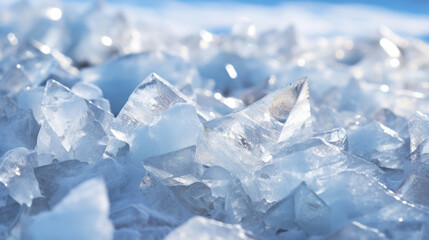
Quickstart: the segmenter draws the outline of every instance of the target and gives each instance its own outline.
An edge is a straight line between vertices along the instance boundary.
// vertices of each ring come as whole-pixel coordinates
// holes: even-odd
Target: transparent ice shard
[[[408,123],[408,127],[410,136],[410,151],[413,152],[417,149],[422,142],[429,136],[429,128],[427,127],[429,122],[429,117],[426,115],[420,112],[416,112],[412,117]]]
[[[187,99],[184,95],[175,89],[172,85],[155,73],[152,73],[142,82],[138,86],[129,97],[128,100],[118,115],[118,118],[122,120],[125,124],[129,124],[133,126],[150,125],[155,120],[156,116],[168,110],[175,105],[179,103],[186,103]]]
[[[355,128],[348,131],[348,139],[351,153],[352,153],[376,164],[381,167],[394,168],[403,168],[403,162],[408,154],[408,150],[405,144],[405,140],[399,136],[399,134],[383,125],[377,122],[371,122]]]
[[[34,152],[29,150],[25,148],[16,148],[5,153],[0,159],[0,180],[8,189],[9,193],[15,200],[21,204],[25,204],[31,207],[32,199],[41,196],[38,183],[34,174],[33,168],[37,166],[37,156]]]
[[[40,128],[33,116],[31,110],[20,109],[18,105],[11,99],[7,97],[0,97],[0,156],[4,154],[5,152],[14,148],[20,147],[24,147],[29,149],[33,149],[36,144],[37,135]]]
[[[88,164],[77,160],[68,160],[61,162],[55,162],[51,164],[38,167],[34,169],[34,173],[39,185],[41,193],[47,198],[51,206],[56,205],[63,197],[67,195],[69,191],[79,183],[79,176],[88,169]]]
[[[338,129],[333,129],[328,131],[316,133],[315,132],[314,137],[318,137],[337,147],[341,150],[348,150],[348,143],[346,130],[342,128],[336,128]]]
[[[49,81],[45,88],[44,98],[42,102],[42,111],[45,119],[38,137],[38,143],[36,148],[39,153],[51,154],[60,160],[64,160],[76,158],[83,161],[93,162],[99,160],[105,151],[107,140],[107,135],[101,123],[97,108],[84,99],[79,97],[71,92],[68,88],[55,81]]]
[[[42,52],[35,44],[25,43],[21,44],[14,56],[14,59],[10,59],[8,70],[5,72],[0,81],[0,93],[5,94],[16,94],[24,88],[28,86],[36,86],[46,79],[58,63],[57,62],[52,55]]]
[[[120,58],[114,59],[94,68],[90,68],[82,71],[82,77],[83,81],[92,83],[100,87],[104,95],[112,104],[112,112],[116,115],[122,109],[128,98],[133,91],[141,82],[143,78],[155,72],[168,80],[171,85],[175,85],[179,88],[188,84],[192,84],[199,87],[199,77],[197,72],[191,64],[185,61],[180,57],[169,54],[154,51],[127,55]],[[149,90],[154,90],[149,84],[148,87]],[[147,83],[153,81],[148,79]],[[152,86],[157,87],[159,83]],[[165,84],[165,80],[160,84]],[[165,96],[167,101],[169,96]],[[164,102],[158,104],[165,104]],[[125,79],[127,81],[121,81]]]
[[[239,179],[232,179],[227,185],[227,192],[225,198],[225,211],[228,215],[228,220],[237,223],[239,223],[246,220],[246,219],[255,215],[255,211],[253,207],[252,202],[250,198],[243,188],[243,187]]]
[[[155,211],[154,211],[142,204],[133,204],[114,211],[110,216],[114,225],[116,229],[128,228],[135,229],[139,231],[143,228],[151,226],[170,226],[168,227],[174,226],[175,223],[171,222],[169,218],[164,217],[163,215],[159,214]]]
[[[187,219],[192,216],[188,209],[185,208],[178,200],[174,193],[161,182],[161,181],[151,174],[147,172],[144,176],[140,183],[141,199],[144,205],[154,210],[159,212],[164,215],[174,219],[177,221],[183,221]]]
[[[109,202],[106,189],[102,180],[96,179],[91,179],[81,184],[75,188],[57,205],[49,212],[44,212],[36,216],[29,226],[29,231],[34,239],[94,239],[113,239],[113,226],[109,218]]]
[[[295,224],[304,229],[308,233],[314,235],[323,234],[330,231],[330,226],[331,210],[329,206],[309,188],[305,183],[301,183],[289,196],[277,203],[268,210],[264,218],[265,222],[276,231],[287,231],[297,227]]]
[[[331,210],[329,206],[316,194],[304,184],[301,184],[295,191],[294,196],[294,200],[295,220],[297,224],[310,234],[322,234],[326,233],[330,231],[330,226]]]
[[[289,88],[278,90],[266,96],[262,99],[242,110],[204,123],[205,131],[200,137],[199,143],[197,146],[197,160],[204,164],[211,166],[216,165],[220,166],[235,174],[243,175],[261,167],[269,161],[268,150],[279,140],[284,141],[291,138],[302,129],[305,131],[310,130],[308,114],[309,114],[308,88],[307,79],[302,79]],[[298,117],[297,114],[305,117]]]
[[[283,128],[278,140],[279,142],[287,140],[293,137],[298,134],[307,134],[311,133],[311,113],[309,99],[309,93],[308,80],[304,79],[294,84],[294,85],[289,92],[292,96],[288,97],[296,100],[292,104],[291,109],[285,110],[289,112],[288,113],[287,119],[284,124]],[[288,101],[284,104],[289,103]],[[285,111],[284,109],[280,111]]]
[[[149,157],[167,153],[191,146],[196,145],[198,137],[203,128],[194,106],[187,104],[177,104],[158,117],[156,121],[150,126],[141,126],[134,129],[130,135],[131,142],[130,145],[130,153],[132,159],[141,160]]]
[[[164,179],[178,177],[189,174],[197,176],[199,172],[197,166],[195,162],[195,157],[196,147],[192,146],[186,148],[169,153],[158,156],[151,157],[144,160],[144,167],[153,174],[160,179]]]
[[[205,239],[209,240],[220,239],[252,239],[239,225],[235,225],[227,224],[213,220],[198,216],[188,220],[187,222],[177,228],[172,232],[164,239],[169,240],[182,240]]]
[[[255,172],[253,184],[257,184],[259,189],[259,194],[251,195],[252,199],[260,201],[264,199],[270,202],[278,201],[286,196],[297,186],[304,180],[316,191],[323,186],[314,187],[316,183],[328,176],[334,175],[347,169],[348,165],[348,157],[339,149],[318,138],[311,138],[303,142],[291,145],[278,145],[277,150],[272,153],[272,161],[260,170]]]
[[[11,197],[8,190],[4,184],[0,182],[0,237],[2,237],[6,236],[9,231],[14,227],[18,220],[21,212],[20,210],[21,208],[20,204]]]
[[[426,206],[429,206],[429,191],[428,187],[429,181],[429,177],[425,175],[421,175],[413,173],[411,173],[404,181],[401,185],[396,191],[402,198],[408,201]]]

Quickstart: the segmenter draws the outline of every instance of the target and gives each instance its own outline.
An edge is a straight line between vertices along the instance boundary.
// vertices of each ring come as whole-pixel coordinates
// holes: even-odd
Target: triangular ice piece
[[[122,120],[127,124],[132,126],[151,125],[151,124],[156,116],[168,110],[177,103],[187,103],[186,97],[168,82],[155,73],[152,73],[142,82],[138,86],[133,92],[117,117]]]

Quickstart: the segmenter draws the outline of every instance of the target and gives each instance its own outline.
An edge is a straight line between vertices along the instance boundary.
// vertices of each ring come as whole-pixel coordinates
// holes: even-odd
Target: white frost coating
[[[74,188],[60,203],[54,207],[52,211],[38,215],[30,225],[29,230],[33,240],[56,240],[60,239],[67,240],[109,240],[113,239],[113,226],[109,218],[109,203],[106,188],[102,180],[98,179],[91,179]]]
[[[239,225],[234,225],[222,223],[215,220],[209,219],[203,217],[197,216],[189,220],[181,226],[177,228],[166,237],[165,240],[230,240],[249,240],[251,239]]]

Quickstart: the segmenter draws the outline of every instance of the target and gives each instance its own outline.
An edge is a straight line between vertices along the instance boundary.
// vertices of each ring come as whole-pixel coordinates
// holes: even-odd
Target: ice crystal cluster
[[[231,32],[216,34],[206,30],[183,37],[174,37],[167,30],[153,27],[152,22],[137,25],[124,13],[112,12],[102,4],[90,4],[78,9],[52,1],[19,1],[0,8],[0,239],[26,239],[39,240],[62,239],[166,239],[170,240],[213,239],[429,239],[429,45],[417,39],[400,37],[386,28],[354,38],[339,37],[303,38],[294,27],[257,33],[251,22],[242,21],[233,26]]]

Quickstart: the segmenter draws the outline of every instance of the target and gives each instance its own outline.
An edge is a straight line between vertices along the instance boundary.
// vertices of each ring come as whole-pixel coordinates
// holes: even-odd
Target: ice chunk
[[[35,168],[34,173],[39,185],[41,193],[47,198],[51,206],[55,205],[74,187],[80,183],[75,179],[78,179],[79,175],[83,172],[88,168],[88,164],[77,160],[68,160],[61,162],[55,162],[51,164]]]
[[[0,159],[0,181],[7,187],[10,194],[15,200],[21,204],[31,205],[32,199],[41,196],[38,184],[33,171],[33,168],[37,166],[37,157],[36,153],[25,148],[16,148],[5,153]]]
[[[413,173],[411,173],[404,181],[401,185],[397,190],[396,192],[404,199],[411,202],[424,205],[429,207],[429,188],[427,187],[429,183],[429,177],[425,175],[420,175]]]
[[[21,207],[19,203],[12,198],[9,194],[8,189],[3,185],[5,184],[0,183],[0,237],[4,237],[11,228],[16,224],[19,219],[19,218],[21,211],[20,212]]]
[[[201,240],[228,239],[252,239],[239,225],[235,225],[227,224],[199,216],[192,218],[169,234],[165,239],[168,240],[189,240],[196,239]]]
[[[310,234],[323,234],[330,231],[331,208],[309,188],[305,183],[301,183],[289,196],[277,203],[268,210],[264,218],[265,222],[276,231],[287,231],[296,228],[296,224]]]
[[[303,181],[310,185],[316,192],[320,187],[314,188],[316,183],[326,177],[337,173],[346,170],[348,162],[347,156],[334,146],[318,138],[311,138],[303,142],[291,145],[277,145],[278,150],[272,152],[272,159],[271,163],[265,166],[259,171],[255,173],[255,182],[253,183],[258,185],[260,194],[251,195],[252,199],[257,200],[265,199],[270,202],[278,201],[286,196],[297,186]]]
[[[234,222],[239,223],[248,219],[245,219],[255,215],[255,211],[253,207],[252,202],[250,198],[243,188],[241,183],[239,179],[232,179],[227,186],[227,192],[225,198],[225,210],[228,215],[228,220]]]
[[[203,128],[194,106],[187,104],[177,104],[163,114],[150,126],[142,126],[135,129],[132,134],[132,141],[130,145],[130,151],[133,159],[143,159],[149,157],[167,153],[191,146],[196,145],[198,137]]]
[[[348,144],[347,135],[345,129],[341,128],[336,128],[338,129],[333,129],[328,131],[316,133],[315,132],[314,137],[318,137],[337,147],[341,150],[348,150]]]
[[[98,108],[94,106],[86,100],[75,95],[69,89],[57,82],[52,80],[47,83],[42,104],[42,111],[45,119],[38,137],[36,150],[40,153],[52,154],[56,158],[60,160],[64,160],[76,158],[83,161],[93,162],[101,159],[106,147],[107,141],[107,135],[100,122],[97,113]]]
[[[145,160],[144,159],[144,163],[145,169],[149,170],[153,174],[160,179],[164,179],[169,178],[182,176],[188,174],[196,176],[199,171],[195,162],[195,156],[196,146],[191,146],[186,148],[182,149],[169,153],[158,156],[151,157]]]
[[[429,128],[427,127],[429,123],[429,117],[420,112],[416,112],[413,116],[408,123],[408,127],[410,136],[410,148],[411,152],[414,152],[424,140],[428,138],[429,134]]]
[[[405,144],[405,140],[399,136],[396,132],[377,122],[371,122],[369,123],[350,130],[348,136],[350,150],[353,154],[357,155],[382,167],[393,168],[403,168],[403,162],[409,152]]]
[[[33,149],[36,144],[37,135],[39,131],[39,126],[33,116],[32,112],[29,110],[23,110],[18,108],[17,104],[7,97],[0,97],[0,156],[4,154],[5,152],[14,148],[21,147],[25,147],[29,149]]]
[[[169,83],[156,74],[152,73],[142,82],[138,86],[129,97],[128,100],[118,115],[118,118],[125,122],[127,124],[134,126],[148,125],[152,124],[158,114],[159,115],[179,103],[186,103],[187,101],[185,96],[177,90]]]
[[[149,87],[148,89],[143,91],[151,90],[156,90],[159,85],[148,78],[146,83],[153,83],[146,85],[140,84],[142,80],[141,78],[147,76],[153,72],[155,72],[162,76],[175,86],[181,87],[189,83],[194,83],[197,87],[199,80],[198,73],[192,65],[181,58],[173,55],[160,52],[144,52],[137,54],[133,54],[112,60],[94,68],[90,68],[82,71],[82,77],[83,81],[92,83],[100,87],[105,97],[111,102],[112,112],[117,115],[137,85],[144,88]],[[171,100],[171,95],[166,95],[164,100]],[[168,104],[169,102],[162,101],[157,104]],[[160,92],[161,96],[168,93],[164,92]],[[161,84],[165,84],[164,80]],[[146,104],[150,104],[149,100]],[[149,105],[144,106],[149,108]],[[151,104],[155,104],[153,101]]]
[[[307,79],[302,79],[289,88],[277,90],[239,112],[233,113],[221,118],[212,120],[204,123],[205,129],[204,133],[200,137],[199,143],[197,146],[197,160],[206,165],[217,165],[223,167],[235,174],[243,175],[247,172],[251,172],[263,166],[270,158],[267,154],[267,150],[279,140],[284,141],[294,136],[301,127],[306,131],[310,129],[309,123],[310,110],[308,96],[308,88]],[[297,113],[301,117],[296,116]]]
[[[140,184],[141,198],[142,202],[147,206],[152,209],[158,211],[162,214],[170,217],[176,221],[182,221],[187,219],[192,216],[188,209],[187,209],[181,204],[179,202],[177,198],[172,191],[165,186],[162,182],[150,173],[146,173],[143,178]]]
[[[113,239],[113,226],[109,219],[109,203],[106,189],[102,180],[96,179],[91,179],[74,188],[62,201],[49,212],[42,213],[36,216],[29,226],[29,232],[34,240],[42,239],[44,240],[55,239]]]
[[[16,94],[24,88],[28,86],[36,86],[46,79],[57,64],[57,61],[49,54],[44,53],[33,44],[25,43],[20,45],[15,55],[14,54],[15,59],[11,59],[9,69],[2,77],[0,83],[0,93],[5,94]]]

